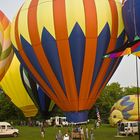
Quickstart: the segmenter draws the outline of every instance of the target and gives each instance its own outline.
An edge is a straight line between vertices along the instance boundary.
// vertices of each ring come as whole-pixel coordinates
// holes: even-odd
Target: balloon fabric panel
[[[50,107],[51,101],[50,99],[39,86],[24,68],[21,65],[21,69],[20,71],[23,83],[25,88],[28,93],[28,94],[31,98],[34,103],[37,107],[42,116],[46,118],[47,117],[49,116],[49,111],[50,111],[52,110],[50,108],[55,105],[53,103]]]
[[[110,27],[112,32],[111,31],[110,41],[106,52],[110,51],[114,49],[115,49],[116,43],[116,39],[114,38],[117,38],[118,34],[118,23],[116,23],[116,20],[118,20],[118,16],[117,9],[116,5],[114,1],[109,1],[109,3],[111,11],[112,22],[112,26]],[[104,77],[105,73],[106,75],[107,70],[111,63],[111,60],[109,59],[104,59],[102,63],[102,67],[99,71],[98,76],[96,80],[96,82],[95,82],[90,95],[89,98],[88,103],[88,107],[89,105],[91,109],[92,105],[92,102],[95,102],[96,98],[94,97],[97,97],[92,95],[95,93],[97,94],[99,86],[99,83],[103,82],[102,81],[102,77]]]
[[[103,79],[102,84],[101,84],[99,89],[102,89],[100,88],[105,87],[103,86],[104,84],[105,83],[109,80],[107,79],[111,79],[110,78],[115,70],[116,70],[118,66],[121,61],[122,58],[118,59],[113,59],[111,62],[110,66],[108,68],[108,72],[107,70],[106,74]],[[120,36],[119,36],[117,40],[115,49],[117,49],[121,47],[123,46],[119,46],[123,44],[125,35],[125,32],[122,32]],[[101,92],[98,91],[99,94]],[[99,96],[97,93],[98,96],[96,97],[100,97]],[[113,66],[113,70],[112,68]],[[102,55],[103,57],[103,54]]]
[[[128,1],[124,1],[122,10],[123,12],[123,16],[125,27],[126,32],[128,37],[129,42],[135,42],[135,38],[137,41],[136,37],[137,38],[140,40],[140,20],[139,16],[140,10],[140,1],[138,0],[126,0]]]
[[[9,67],[10,64],[13,57],[13,51],[11,46],[10,33],[10,22],[6,16],[1,12],[3,11],[0,11],[0,80],[2,79],[6,72]]]
[[[64,91],[65,93],[65,88],[63,79],[62,75],[61,68],[59,60],[59,56],[57,48],[55,39],[54,38],[47,30],[47,29],[44,28],[43,30],[42,37],[42,46],[44,50],[45,54],[47,58],[50,63],[51,66],[53,70],[56,75],[57,78],[59,82],[62,87],[62,88]]]
[[[59,1],[57,0],[42,4],[41,1],[33,0],[24,4],[12,25],[12,30],[11,34],[15,52],[22,63],[33,75],[41,87],[56,104],[64,111],[78,111],[89,110],[99,96],[101,91],[107,83],[115,71],[120,62],[121,58],[116,58],[115,60],[107,59],[103,59],[104,54],[122,46],[124,42],[125,35],[121,17],[121,11],[119,8],[118,2],[105,0],[104,4],[102,5],[101,1],[94,0],[79,0],[75,1],[71,0],[65,1],[66,0]],[[26,12],[27,18],[24,17],[28,29],[20,29],[19,23],[24,22],[22,19],[23,13],[21,12]],[[106,14],[102,13],[100,6],[104,9],[107,9]],[[44,13],[44,18],[41,18],[42,9],[47,10]],[[70,9],[74,15],[71,17]],[[106,16],[107,12],[110,16]],[[51,17],[48,17],[50,12]],[[80,7],[76,5],[79,3]],[[74,8],[77,6],[77,10]],[[15,35],[13,31],[13,30],[15,30]]]

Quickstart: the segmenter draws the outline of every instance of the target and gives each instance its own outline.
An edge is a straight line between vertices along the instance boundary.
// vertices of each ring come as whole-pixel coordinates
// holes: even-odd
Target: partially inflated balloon
[[[32,0],[30,1],[26,0],[12,24],[11,37],[15,52],[23,66],[31,73],[42,88],[48,95],[66,114],[68,121],[77,122],[86,121],[88,116],[88,111],[96,101],[99,96],[101,91],[107,83],[115,71],[119,64],[121,59],[119,58],[113,59],[103,59],[103,57],[106,53],[123,46],[125,34],[121,14],[121,5],[119,0],[106,0],[102,1],[98,0],[50,0],[49,1],[43,0]]]
[[[138,98],[140,98],[136,95],[128,95],[123,97],[114,104],[111,110],[110,118],[109,119],[110,123],[113,127],[115,125],[120,121],[137,121],[138,119]]]
[[[10,39],[10,23],[6,16],[1,12],[3,11],[0,11],[0,80],[2,79],[6,72],[9,67],[10,64],[13,57],[13,52]]]
[[[23,85],[22,80],[20,74],[20,64],[17,58],[16,57],[15,55],[13,59],[13,60],[7,72],[4,77],[1,81],[0,84],[5,93],[18,108],[22,110],[22,111],[26,117],[31,117],[36,115],[38,111],[37,107],[34,104]]]
[[[34,103],[37,107],[43,118],[45,118],[50,117],[50,116],[53,112],[53,111],[56,107],[54,103],[44,92],[37,83],[33,80],[32,76],[30,76],[30,75],[21,65],[21,69],[20,67],[22,81],[27,92],[30,97]]]

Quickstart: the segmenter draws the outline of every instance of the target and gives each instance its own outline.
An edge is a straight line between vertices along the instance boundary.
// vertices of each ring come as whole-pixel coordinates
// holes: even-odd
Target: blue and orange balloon
[[[113,59],[103,59],[103,56],[108,52],[121,47],[124,43],[125,33],[121,13],[121,5],[119,0],[106,0],[102,1],[96,0],[48,0],[50,1],[42,0],[32,0],[30,1],[26,0],[24,4],[21,8],[12,24],[11,31],[11,37],[15,53],[22,64],[34,77],[41,87],[48,95],[66,114],[68,121],[77,122],[86,121],[88,118],[88,111],[96,101],[105,85],[106,85],[118,66],[121,60],[120,58]]]

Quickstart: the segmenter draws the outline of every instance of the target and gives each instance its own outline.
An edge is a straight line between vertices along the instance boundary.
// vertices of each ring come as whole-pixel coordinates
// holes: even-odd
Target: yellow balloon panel
[[[45,1],[47,0],[40,0],[39,3],[37,13],[38,31],[39,29],[40,38],[42,35],[43,26],[44,27],[49,31],[54,38],[55,38],[55,34],[54,23],[53,13],[54,15],[53,10],[53,1],[51,0],[48,2]],[[42,12],[43,14],[43,19],[42,16]],[[47,12],[44,12],[45,11]]]
[[[70,35],[70,32],[71,34],[73,28],[76,23],[77,22],[80,26],[82,29],[85,35],[85,16],[84,9],[83,0],[67,0],[66,3],[66,13],[67,21],[68,35]],[[72,5],[74,6],[69,6]],[[78,11],[77,9],[78,6]]]
[[[6,94],[10,97],[11,101],[19,108],[23,111],[24,115],[27,117],[35,116],[37,114],[38,110],[30,98],[23,85],[20,74],[20,64],[17,58],[16,57],[15,55],[13,59],[13,60],[6,74],[0,83],[0,84],[2,87],[2,88]]]
[[[95,0],[97,15],[98,29],[98,36],[100,34],[106,23],[108,23],[111,29],[112,23],[112,18],[111,20],[112,15],[111,17],[111,11],[109,3],[110,2],[105,0],[103,3],[102,0]]]
[[[122,15],[120,14],[118,14],[118,37],[122,32],[124,27],[123,22]],[[122,13],[122,11],[121,4],[119,0],[116,0],[116,5],[118,12],[118,13]]]

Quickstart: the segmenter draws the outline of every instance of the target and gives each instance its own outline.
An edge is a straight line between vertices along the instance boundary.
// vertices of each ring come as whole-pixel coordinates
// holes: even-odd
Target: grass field
[[[115,137],[116,133],[116,129],[111,127],[108,125],[105,125],[101,126],[102,127],[96,129],[95,131],[94,129],[95,136],[95,140],[138,140],[138,135],[125,137],[120,137],[122,138]],[[43,140],[43,138],[41,138],[40,133],[40,128],[38,127],[29,127],[27,126],[21,127],[17,126],[19,127],[15,127],[19,129],[20,133],[20,135],[19,136],[15,138],[11,137],[7,138],[0,138],[0,140]],[[59,129],[61,129],[63,133],[68,130],[70,131],[71,130],[70,126],[69,128],[60,128],[48,127],[50,128],[46,128],[45,136],[44,140],[55,140],[55,136]],[[89,128],[91,128],[91,125],[88,125]]]

